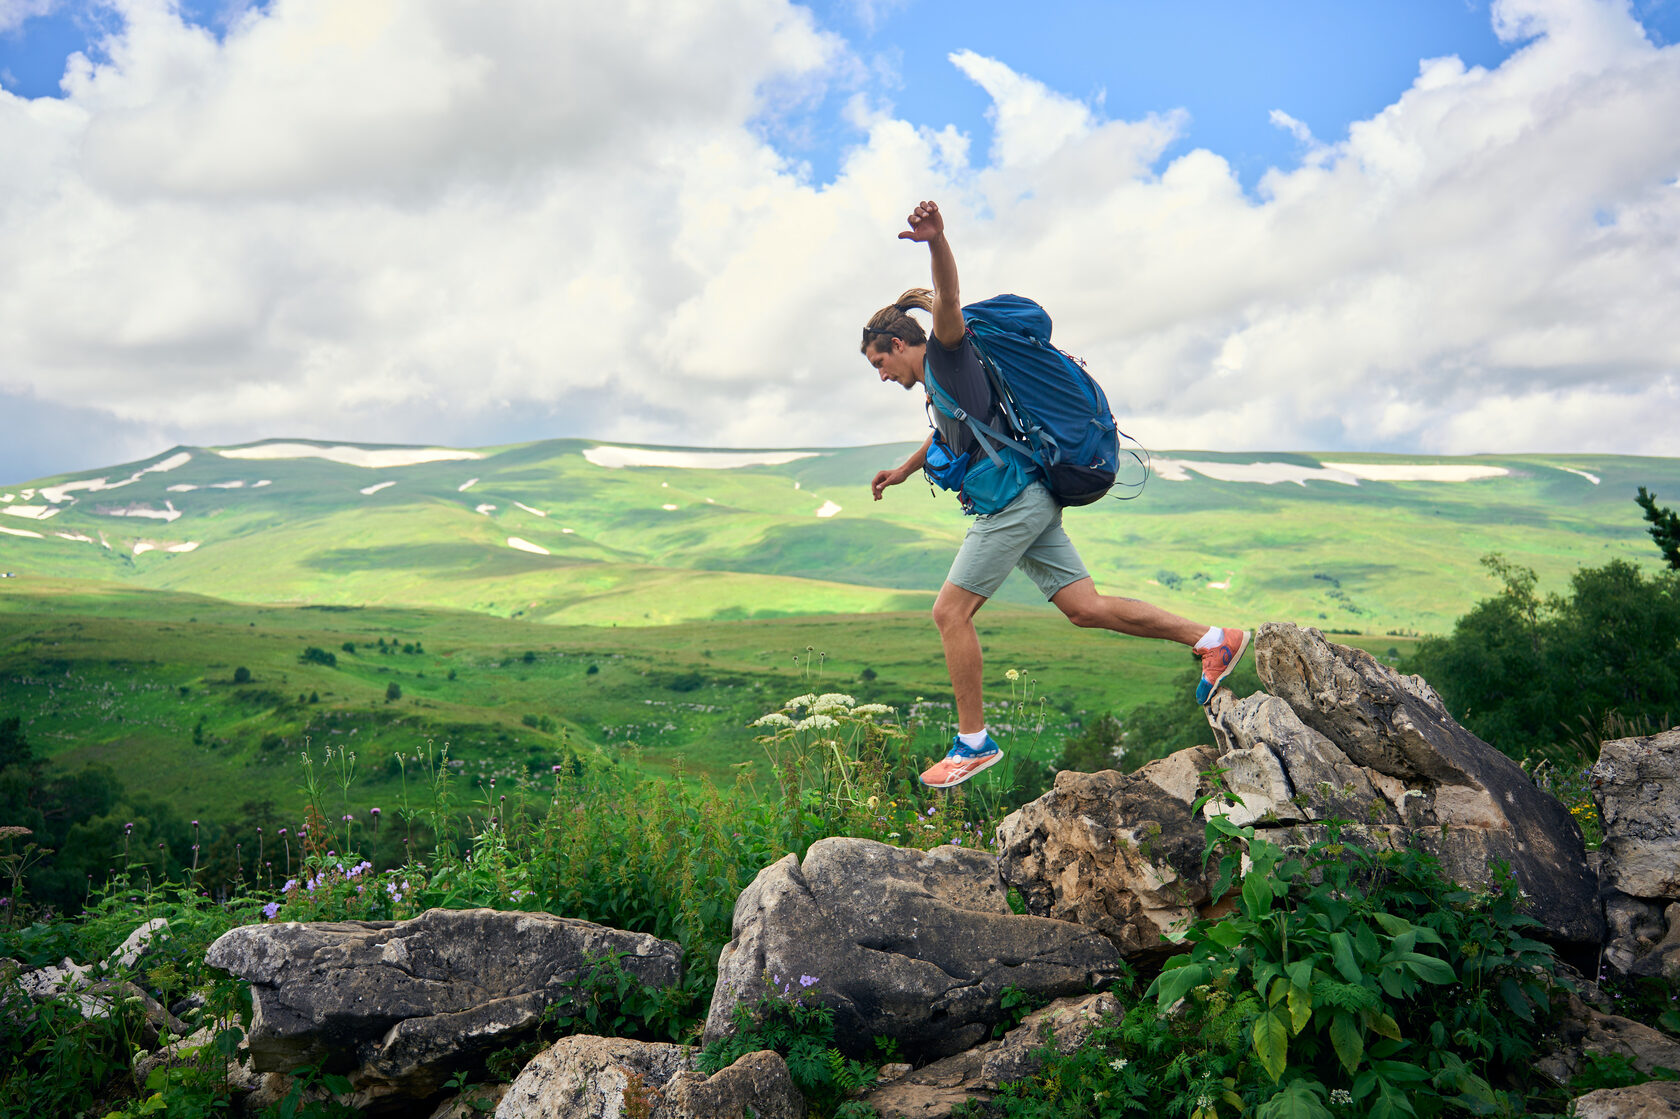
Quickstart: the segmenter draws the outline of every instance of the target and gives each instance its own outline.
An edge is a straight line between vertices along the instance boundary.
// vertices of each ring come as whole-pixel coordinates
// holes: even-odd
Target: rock
[[[709,1078],[696,1071],[678,1073],[665,1088],[665,1114],[674,1119],[803,1119],[807,1110],[804,1098],[795,1086],[784,1059],[775,1052],[764,1050],[745,1055]]]
[[[1620,977],[1680,977],[1680,903],[1668,903],[1665,911],[1661,902],[1627,896],[1614,889],[1606,889],[1604,899],[1608,939],[1604,946],[1604,961],[1612,973]]]
[[[833,1009],[837,1047],[854,1058],[869,1056],[873,1037],[891,1037],[909,1060],[926,1060],[958,1053],[982,1040],[1001,1017],[1000,994],[1009,985],[1047,998],[1081,992],[1113,974],[1118,958],[1113,945],[1095,931],[1065,922],[1011,913],[995,858],[982,852],[947,845],[925,852],[860,839],[828,838],[811,845],[802,864],[791,855],[764,869],[738,898],[733,915],[733,938],[720,954],[718,983],[705,1028],[706,1041],[733,1033],[736,1005],[755,1005],[768,977]]]
[[[218,1067],[217,1075],[225,1080],[235,1097],[247,1096],[258,1088],[262,1076],[251,1068],[248,1060],[244,1062],[226,1060],[214,1047],[216,1027],[204,1026],[185,1037],[168,1043],[157,1051],[136,1053],[131,1072],[136,1087],[144,1092],[149,1076],[160,1067],[178,1067],[200,1063]]]
[[[1579,997],[1571,994],[1558,1023],[1558,1046],[1536,1062],[1538,1070],[1558,1085],[1567,1085],[1580,1070],[1585,1053],[1622,1057],[1636,1070],[1650,1076],[1664,1068],[1680,1072],[1680,1042],[1659,1030],[1627,1018],[1602,1012],[1590,1006]]]
[[[433,1094],[454,1071],[476,1068],[486,1054],[531,1037],[545,1007],[564,996],[593,959],[620,952],[624,969],[649,986],[669,986],[678,980],[680,949],[673,943],[548,914],[438,909],[404,922],[336,922],[253,925],[230,930],[208,949],[207,962],[250,981],[254,1008],[248,1040],[254,1068],[260,1072],[288,1071],[304,1063],[319,1063],[326,1071],[349,1073],[361,1099],[392,1093],[423,1097]]]
[[[1602,880],[1606,886],[1636,898],[1680,900],[1680,727],[1653,736],[1624,739],[1604,743],[1590,774],[1604,829]]]
[[[1019,890],[1030,914],[1081,924],[1102,933],[1125,954],[1164,951],[1163,935],[1192,921],[1208,897],[1208,884],[1201,870],[1204,824],[1190,813],[1191,804],[1206,789],[1190,776],[1212,768],[1217,755],[1212,748],[1197,747],[1151,763],[1131,775],[1108,771],[1093,774],[1059,772],[1050,792],[1005,818],[998,830],[1002,878]]]
[[[163,1032],[179,1036],[188,1033],[187,1026],[131,981],[102,979],[104,968],[92,969],[65,958],[60,964],[32,969],[18,968],[16,981],[23,992],[34,1000],[51,999],[65,1002],[74,1007],[87,1020],[108,1018],[124,1003],[138,1004],[143,1010],[143,1018],[139,1040],[142,1046],[154,1046]]]
[[[1496,863],[1508,864],[1519,888],[1527,894],[1529,911],[1556,940],[1581,944],[1600,942],[1604,924],[1597,902],[1597,882],[1588,869],[1580,830],[1561,802],[1539,790],[1513,761],[1454,721],[1433,689],[1418,676],[1403,676],[1364,651],[1328,642],[1318,630],[1271,622],[1261,627],[1255,639],[1256,667],[1268,690],[1355,765],[1399,782],[1418,798],[1399,812],[1414,844],[1427,847],[1440,858],[1444,872],[1461,883],[1486,886]],[[1251,748],[1259,743],[1233,735],[1238,744]],[[1287,766],[1289,749],[1279,748]]]
[[[1654,1081],[1630,1087],[1600,1089],[1576,1098],[1567,1112],[1577,1119],[1673,1119],[1680,1116],[1680,1082],[1665,1082]]]
[[[803,1119],[806,1108],[780,1055],[767,1051],[751,1053],[709,1078],[694,1069],[695,1051],[683,1045],[575,1035],[563,1039],[531,1061],[511,1084],[494,1112],[495,1119],[615,1119],[626,1114],[654,1119]]]
[[[1236,826],[1336,819],[1377,824],[1400,822],[1408,797],[1403,783],[1383,781],[1385,776],[1355,764],[1331,740],[1306,725],[1282,699],[1261,693],[1238,701],[1229,691],[1220,691],[1207,710],[1214,736],[1224,750],[1215,764],[1226,771],[1224,782],[1244,802],[1211,801],[1203,807],[1206,817],[1223,810]]]
[[[1670,980],[1680,980],[1680,903],[1671,903],[1665,912],[1667,930],[1664,938],[1634,962],[1629,970],[1636,977],[1662,978]]]
[[[160,917],[149,920],[136,928],[108,958],[108,965],[125,969],[132,969],[142,956],[150,949],[152,942],[169,929],[169,920]]]
[[[1004,1082],[1030,1076],[1043,1067],[1038,1055],[1045,1042],[1043,1030],[1050,1029],[1056,1051],[1066,1055],[1081,1047],[1104,1020],[1117,1020],[1122,1010],[1112,995],[1104,993],[1077,998],[1061,999],[1027,1017],[1001,1040],[989,1042],[876,1085],[859,1097],[859,1102],[875,1108],[886,1119],[943,1119],[967,1099],[989,1099]]]

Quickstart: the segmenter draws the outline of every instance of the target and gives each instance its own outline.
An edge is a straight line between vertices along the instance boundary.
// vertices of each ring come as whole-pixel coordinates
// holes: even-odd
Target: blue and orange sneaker
[[[1202,705],[1208,704],[1220,684],[1234,669],[1246,648],[1249,641],[1249,632],[1238,629],[1222,628],[1219,642],[1207,648],[1191,650],[1201,663],[1201,674],[1196,691],[1197,702]]]
[[[933,788],[949,788],[961,783],[995,763],[1003,756],[1001,749],[988,734],[984,743],[978,747],[969,747],[962,743],[960,737],[954,738],[952,747],[946,757],[920,775],[921,782]]]

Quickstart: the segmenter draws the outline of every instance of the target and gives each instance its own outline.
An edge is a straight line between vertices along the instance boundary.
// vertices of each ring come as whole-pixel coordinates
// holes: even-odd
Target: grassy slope
[[[494,450],[481,460],[370,470],[318,460],[239,461],[194,448],[191,462],[120,490],[87,494],[47,522],[0,516],[0,525],[47,533],[39,540],[0,534],[0,566],[26,574],[112,580],[247,601],[441,606],[560,623],[661,625],[677,621],[923,609],[967,524],[948,497],[933,498],[918,478],[872,503],[864,485],[877,466],[900,459],[904,446],[830,451],[785,466],[728,470],[602,469],[581,457],[582,441],[553,441]],[[1475,561],[1491,550],[1533,567],[1555,588],[1577,567],[1620,556],[1656,563],[1631,494],[1640,483],[1666,495],[1680,490],[1680,460],[1595,456],[1495,456],[1428,461],[1489,463],[1512,470],[1508,477],[1467,483],[1275,484],[1152,480],[1140,500],[1069,511],[1066,522],[1101,587],[1149,598],[1199,619],[1292,619],[1339,629],[1439,632],[1492,587]],[[160,508],[166,499],[184,514],[172,524],[113,517],[101,511],[136,500]],[[1189,459],[1318,463],[1314,455],[1185,453]],[[192,553],[131,552],[139,540],[200,543]],[[1030,604],[1035,591],[1015,578],[999,601]],[[60,531],[107,538],[112,548],[58,539]],[[550,550],[544,557],[508,547],[512,536]],[[1398,461],[1391,456],[1326,455],[1326,460]],[[830,500],[842,507],[831,519],[814,516]],[[386,480],[397,483],[370,496],[358,489]],[[205,488],[172,495],[166,488],[181,483]],[[1562,467],[1596,473],[1598,486]],[[207,488],[239,479],[245,489]]]

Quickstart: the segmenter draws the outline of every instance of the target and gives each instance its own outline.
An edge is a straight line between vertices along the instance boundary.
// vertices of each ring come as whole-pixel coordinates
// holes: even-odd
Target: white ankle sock
[[[1193,647],[1196,650],[1203,650],[1217,645],[1223,638],[1223,630],[1218,627],[1212,627],[1207,632]]]
[[[979,731],[968,733],[959,733],[958,738],[965,746],[976,748],[984,745],[987,737],[986,729],[982,727]]]

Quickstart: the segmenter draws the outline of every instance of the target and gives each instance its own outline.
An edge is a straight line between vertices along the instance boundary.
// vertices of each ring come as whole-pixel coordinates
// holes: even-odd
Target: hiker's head
[[[861,351],[884,382],[890,380],[908,389],[921,382],[927,336],[923,327],[908,313],[911,309],[932,310],[933,294],[930,289],[918,288],[904,292],[896,302],[877,311],[863,329]]]

